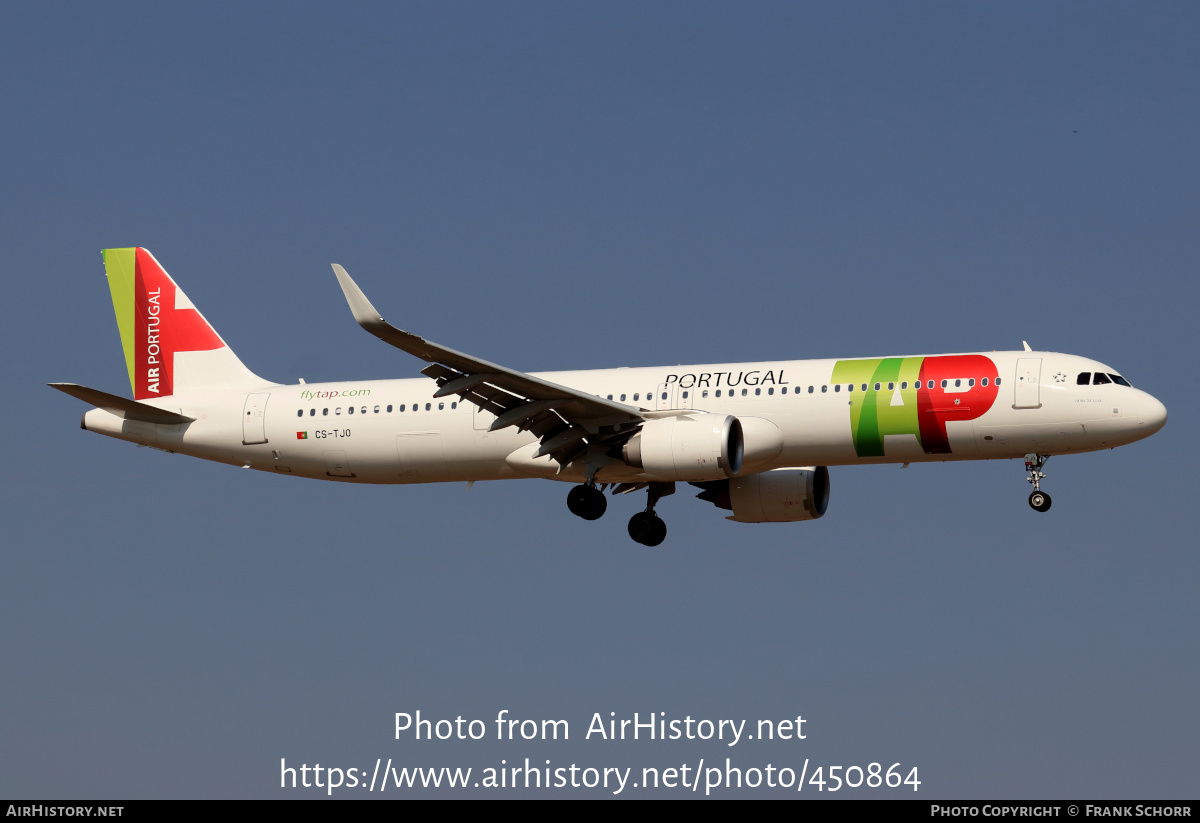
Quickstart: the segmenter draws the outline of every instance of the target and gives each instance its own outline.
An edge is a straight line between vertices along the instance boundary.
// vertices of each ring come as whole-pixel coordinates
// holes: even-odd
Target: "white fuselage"
[[[838,365],[868,361],[802,360],[734,364],[614,369],[536,374],[545,380],[650,411],[690,410],[731,415],[779,430],[783,448],[771,456],[748,459],[740,474],[785,467],[1020,457],[1029,453],[1051,455],[1111,448],[1146,437],[1161,428],[1166,418],[1165,407],[1149,394],[1118,382],[1078,385],[1080,373],[1115,373],[1105,365],[1074,355],[1025,351],[933,356],[950,361],[991,362],[994,401],[974,418],[944,421],[946,448],[931,453],[915,432],[890,433],[879,428],[880,453],[865,453],[851,421],[855,403],[889,414],[915,399],[915,394],[882,383],[834,381]],[[435,400],[436,383],[423,378],[288,385],[265,383],[259,389],[171,396],[146,402],[195,419],[190,423],[166,425],[125,420],[98,408],[84,414],[83,428],[164,450],[280,474],[359,483],[410,483],[540,477],[580,483],[584,469],[570,466],[563,470],[548,457],[532,458],[536,437],[514,426],[489,432],[494,417],[453,395]],[[962,401],[986,375],[963,373],[930,388],[924,400],[961,417]],[[619,461],[601,469],[595,480],[602,482],[634,482],[654,479]]]

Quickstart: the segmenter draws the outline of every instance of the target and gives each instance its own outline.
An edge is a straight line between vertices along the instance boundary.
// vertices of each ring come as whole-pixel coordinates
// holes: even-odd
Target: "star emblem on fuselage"
[[[1060,372],[1055,374],[1053,379],[1054,379],[1056,383],[1065,383],[1068,376],[1064,373]]]

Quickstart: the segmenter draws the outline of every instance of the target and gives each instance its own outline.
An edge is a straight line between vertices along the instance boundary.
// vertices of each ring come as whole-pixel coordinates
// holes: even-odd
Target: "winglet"
[[[342,266],[338,264],[332,264],[332,268],[355,319],[362,326],[369,328],[383,322],[382,317]]]
[[[1029,352],[1033,351],[1032,350],[1028,343],[1026,341],[1022,341],[1023,345],[1024,351]]]
[[[356,322],[365,330],[387,343],[432,363],[436,357],[434,350],[439,348],[417,335],[395,328],[384,319],[341,265],[331,264]],[[452,350],[444,351],[457,355]]]

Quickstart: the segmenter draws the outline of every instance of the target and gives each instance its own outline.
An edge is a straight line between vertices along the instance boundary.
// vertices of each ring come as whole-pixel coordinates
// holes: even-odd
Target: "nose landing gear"
[[[1048,476],[1041,471],[1049,456],[1028,453],[1025,457],[1025,466],[1028,473],[1027,482],[1032,484],[1033,490],[1029,497],[1029,505],[1037,511],[1042,512],[1048,511],[1051,506],[1051,497],[1046,493],[1040,490],[1040,481]]]

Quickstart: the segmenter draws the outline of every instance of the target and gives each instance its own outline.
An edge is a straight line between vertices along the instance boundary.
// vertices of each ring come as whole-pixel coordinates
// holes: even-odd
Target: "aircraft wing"
[[[643,410],[535,377],[437,344],[417,335],[399,329],[386,322],[341,265],[333,264],[333,269],[356,321],[365,329],[380,339],[431,364],[421,372],[434,379],[439,387],[433,396],[442,397],[454,394],[497,416],[492,431],[512,425],[532,431],[541,441],[539,456],[549,454],[563,466],[585,451],[589,442],[622,441],[646,419]]]

